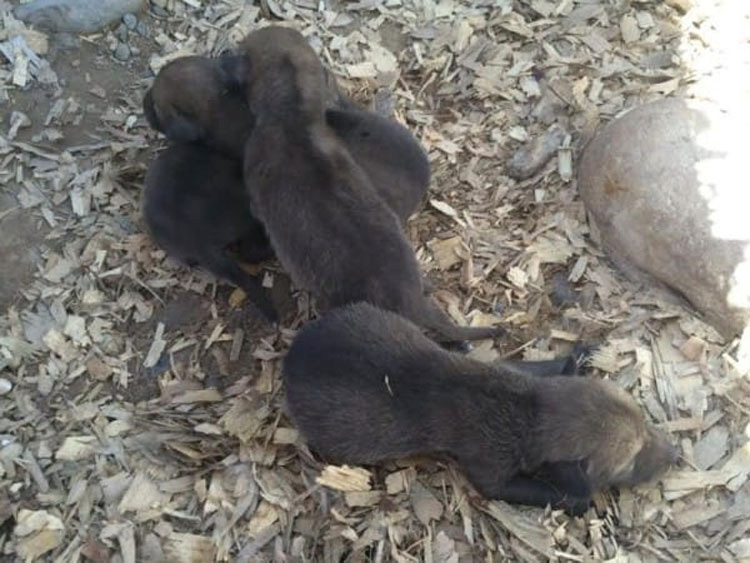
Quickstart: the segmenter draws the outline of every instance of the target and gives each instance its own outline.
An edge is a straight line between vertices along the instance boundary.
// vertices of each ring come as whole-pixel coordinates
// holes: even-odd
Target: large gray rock
[[[37,0],[30,3],[18,6],[14,12],[15,17],[40,29],[53,32],[82,33],[90,33],[98,30],[122,18],[125,14],[138,12],[146,6],[147,0]]]
[[[725,336],[732,336],[743,330],[750,319],[750,183],[748,179],[750,156],[745,140],[750,123],[745,109],[725,111],[710,103],[679,99],[668,99],[640,106],[608,124],[586,146],[579,162],[578,185],[592,225],[605,251],[628,274],[660,282],[683,296]]]

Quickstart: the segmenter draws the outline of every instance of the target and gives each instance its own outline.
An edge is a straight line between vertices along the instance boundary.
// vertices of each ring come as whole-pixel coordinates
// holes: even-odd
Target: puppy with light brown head
[[[246,57],[238,59],[234,73],[246,94],[249,108],[256,116],[256,124],[247,142],[244,158],[244,176],[254,213],[263,224],[279,260],[297,286],[311,291],[324,309],[364,300],[402,314],[427,330],[439,341],[449,343],[494,337],[499,331],[493,328],[456,326],[424,293],[422,278],[413,250],[404,236],[398,216],[384,201],[379,191],[325,120],[325,72],[317,56],[301,34],[288,28],[269,27],[251,33],[239,47]]]
[[[647,424],[641,410],[629,394],[613,384],[580,379],[567,382],[563,379],[553,378],[541,384],[538,395],[539,410],[542,414],[539,420],[536,444],[540,455],[549,461],[576,459],[585,459],[584,469],[593,488],[598,489],[605,486],[631,486],[649,479],[674,460],[675,450],[667,441],[666,435]],[[570,440],[570,436],[581,436],[582,440]]]
[[[371,464],[423,454],[447,455],[456,460],[467,477],[482,496],[515,503],[562,508],[575,515],[586,510],[595,491],[612,486],[628,486],[653,480],[676,461],[676,451],[665,435],[648,424],[633,398],[610,382],[569,376],[535,377],[511,373],[445,350],[426,338],[415,325],[398,315],[361,303],[333,310],[299,331],[282,365],[289,413],[312,449],[335,463]]]
[[[198,56],[189,56],[176,59],[168,63],[159,71],[151,87],[144,96],[143,105],[144,113],[151,127],[161,132],[171,140],[181,142],[200,142],[229,156],[237,156],[253,126],[253,118],[244,100],[236,90],[236,83],[220,66],[210,59]]]

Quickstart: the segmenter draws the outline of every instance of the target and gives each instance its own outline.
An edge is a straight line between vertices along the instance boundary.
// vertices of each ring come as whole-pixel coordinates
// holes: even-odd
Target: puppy
[[[143,100],[143,109],[147,120],[152,128],[163,133],[169,140],[181,142],[202,142],[212,149],[230,156],[238,156],[238,148],[243,146],[253,126],[253,116],[248,110],[243,98],[236,89],[236,82],[213,60],[198,56],[186,56],[171,61],[160,70],[152,86],[146,93]]]
[[[143,108],[149,125],[173,141],[201,141],[211,147],[239,159],[243,158],[245,142],[255,120],[235,82],[229,79],[225,67],[231,69],[237,64],[237,56],[225,55],[216,60],[193,56],[176,59],[162,68],[144,97]],[[326,121],[375,185],[382,197],[403,223],[414,212],[426,193],[430,179],[430,169],[426,154],[412,134],[397,122],[374,113],[362,110],[340,92],[333,74],[324,70],[326,79],[323,91],[326,108]]]
[[[325,73],[318,58],[300,33],[288,28],[268,27],[249,34],[240,47],[248,56],[240,61],[236,74],[247,92],[249,109],[258,118],[245,149],[244,176],[253,211],[265,227],[278,258],[297,286],[310,290],[324,309],[359,301],[367,301],[404,315],[431,332],[438,341],[448,343],[493,337],[498,329],[455,326],[437,306],[424,295],[421,275],[412,249],[404,236],[397,216],[384,202],[369,179],[325,121]]]
[[[170,147],[159,154],[147,171],[142,202],[142,214],[148,230],[155,243],[169,254],[191,266],[198,265],[242,288],[250,300],[270,322],[276,322],[277,316],[269,298],[259,281],[245,272],[230,254],[232,250],[245,262],[259,262],[274,256],[263,226],[251,215],[249,198],[244,190],[241,163],[197,144],[178,144]]]
[[[531,377],[513,374],[445,350],[425,337],[415,325],[400,316],[361,302],[340,308],[305,326],[295,337],[282,366],[289,414],[312,449],[337,463],[372,464],[419,454],[446,454],[455,459],[478,492],[484,497],[537,506],[561,507],[576,515],[587,508],[594,491],[614,485],[632,485],[654,479],[676,460],[676,451],[663,434],[647,424],[640,408],[628,394],[607,381],[565,377]]]

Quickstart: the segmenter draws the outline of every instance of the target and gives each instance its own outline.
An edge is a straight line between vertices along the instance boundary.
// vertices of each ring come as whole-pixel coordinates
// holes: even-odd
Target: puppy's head
[[[163,67],[157,75],[152,86],[144,96],[143,105],[144,113],[150,125],[171,140],[182,142],[205,142],[219,149],[234,153],[236,149],[240,149],[252,125],[253,119],[245,101],[236,88],[236,82],[227,74],[216,60],[198,56],[189,56],[175,59]]]
[[[316,54],[302,34],[290,28],[277,26],[269,26],[251,32],[239,45],[237,57],[222,57],[222,67],[227,75],[232,76],[240,89],[244,91],[251,110],[259,116],[293,108],[309,116],[321,116],[331,97],[331,85],[330,78]]]
[[[648,424],[642,411],[630,395],[610,382],[586,379],[553,378],[539,380],[539,424],[536,456],[547,462],[579,460],[594,490],[610,486],[630,486],[650,481],[668,469],[677,459],[677,450],[671,445],[666,434]]]

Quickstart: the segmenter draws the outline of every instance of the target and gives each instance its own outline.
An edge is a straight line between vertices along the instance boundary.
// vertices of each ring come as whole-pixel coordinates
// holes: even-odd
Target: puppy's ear
[[[150,88],[143,97],[143,109],[144,115],[151,128],[157,131],[163,132],[154,105],[152,91]]]
[[[250,67],[250,59],[246,56],[229,52],[221,55],[217,59],[222,81],[226,87],[233,88],[244,89],[247,84]]]

